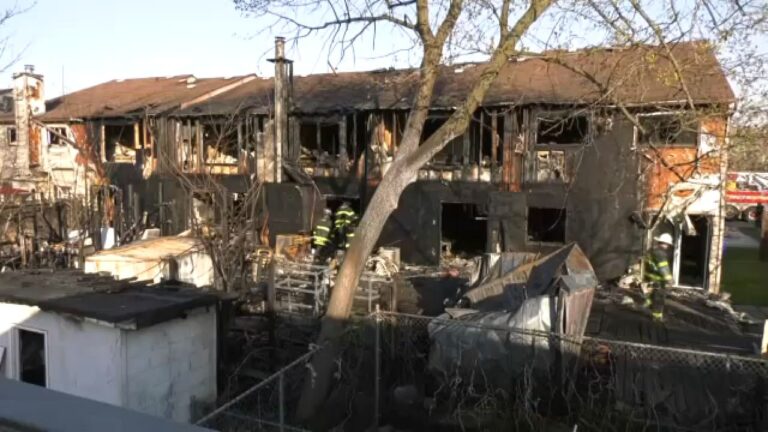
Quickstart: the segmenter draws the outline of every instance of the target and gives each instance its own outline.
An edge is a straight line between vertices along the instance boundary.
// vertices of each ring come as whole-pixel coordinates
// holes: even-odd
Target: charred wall
[[[502,192],[493,184],[470,182],[419,181],[408,186],[401,197],[398,207],[387,222],[380,238],[379,246],[399,246],[404,261],[415,264],[434,265],[439,264],[441,235],[440,220],[442,203],[464,203],[477,205],[487,216],[487,251],[517,251],[548,252],[568,242],[577,242],[590,258],[599,277],[604,280],[622,275],[630,263],[642,253],[642,232],[629,218],[639,208],[638,158],[632,146],[634,130],[630,122],[615,115],[609,129],[601,130],[587,143],[577,147],[573,152],[574,168],[569,183],[526,183],[523,192]],[[565,234],[562,242],[545,242],[533,241],[528,234],[530,208],[547,209],[563,209],[565,220]]]
[[[524,197],[520,194],[497,191],[495,186],[485,183],[459,182],[419,181],[408,186],[401,196],[398,207],[389,218],[382,232],[378,245],[400,247],[402,259],[406,262],[423,265],[438,265],[440,260],[441,224],[441,207],[443,203],[459,203],[476,205],[479,212],[487,217],[488,231],[486,235],[487,250],[496,250],[496,245],[505,250],[513,250],[521,244],[522,239],[519,235],[519,227],[524,216],[521,204],[525,202]]]
[[[263,185],[267,211],[267,222],[270,244],[274,244],[276,235],[281,234],[311,233],[313,225],[322,215],[322,210],[325,204],[323,199],[312,185],[301,185],[294,183],[268,183]]]
[[[640,185],[638,171],[638,154],[633,148],[634,129],[632,124],[622,116],[616,115],[613,119],[611,129],[596,135],[592,144],[584,146],[577,173],[572,182],[570,190],[566,190],[568,217],[567,240],[577,242],[589,257],[600,279],[605,280],[623,275],[631,261],[642,254],[642,243],[643,231],[630,220],[632,213],[639,209]]]

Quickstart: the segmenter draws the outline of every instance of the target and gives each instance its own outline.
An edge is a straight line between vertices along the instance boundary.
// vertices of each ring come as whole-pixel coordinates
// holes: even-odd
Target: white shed
[[[164,284],[152,287],[121,282],[108,278],[71,271],[25,272],[0,273],[0,375],[67,393],[179,421],[190,421],[195,414],[196,404],[213,402],[216,398],[217,326],[218,297],[193,289],[184,289]]]
[[[136,241],[119,247],[101,251],[86,258],[84,269],[86,273],[95,273],[106,272],[118,279],[129,279],[134,278],[140,281],[149,281],[158,282],[162,280],[176,280],[199,287],[213,286],[213,268],[212,261],[199,239],[187,236],[168,236]]]

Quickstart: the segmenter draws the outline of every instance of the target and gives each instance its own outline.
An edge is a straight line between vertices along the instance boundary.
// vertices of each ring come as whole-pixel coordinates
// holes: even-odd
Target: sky
[[[15,17],[0,29],[0,36],[9,39],[9,54],[21,56],[11,69],[0,74],[0,88],[10,87],[12,73],[23,69],[24,64],[33,64],[36,72],[45,75],[47,97],[52,97],[114,79],[122,78],[192,74],[199,77],[230,76],[252,73],[270,77],[274,66],[267,61],[273,51],[275,34],[261,31],[265,25],[254,18],[242,16],[231,0],[38,0],[27,12]],[[295,73],[299,75],[331,71],[319,40],[303,39],[298,47],[288,45],[286,54],[295,61]],[[338,70],[365,70],[392,66],[405,67],[411,60],[402,55],[395,59],[350,57],[333,66]],[[31,4],[34,0],[0,0],[0,10],[13,1],[22,6]]]
[[[46,97],[50,98],[113,79],[188,74],[200,77],[231,76],[255,73],[261,76],[272,76],[274,66],[266,60],[272,57],[275,33],[266,29],[268,22],[245,16],[236,10],[232,0],[0,0],[0,12],[13,3],[29,9],[0,27],[0,40],[7,37],[9,50],[0,59],[0,67],[17,54],[20,59],[9,69],[0,73],[0,88],[11,87],[11,73],[22,70],[25,64],[35,65],[35,72],[45,75]],[[394,46],[407,46],[403,34],[383,34],[380,30],[375,39],[370,37],[357,47],[356,53],[333,63],[334,69],[342,71],[414,66],[418,65],[418,49],[387,56]],[[332,71],[322,37],[309,37],[287,46],[287,56],[294,60],[294,72],[299,75]],[[589,45],[598,41],[590,40],[591,32],[572,23],[552,22],[559,32],[569,32],[575,45]],[[768,38],[761,37],[758,44],[768,51]]]

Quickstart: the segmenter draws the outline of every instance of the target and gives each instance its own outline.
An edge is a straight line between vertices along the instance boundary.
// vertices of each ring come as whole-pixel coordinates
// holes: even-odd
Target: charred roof
[[[535,56],[510,59],[502,68],[482,103],[487,106],[545,104],[657,105],[692,101],[697,104],[728,104],[734,100],[734,95],[711,46],[703,41],[670,44],[671,57],[663,47],[641,45],[624,48],[604,48],[574,51],[550,51]],[[50,100],[42,119],[50,121],[93,118],[128,117],[172,112],[179,116],[224,115],[246,110],[267,115],[273,107],[274,85],[272,78],[258,78],[253,75],[229,78],[196,78],[190,74],[177,76],[114,80]],[[311,75],[293,78],[293,111],[299,113],[327,113],[385,109],[408,109],[418,84],[418,69],[388,69],[374,71]],[[433,105],[434,109],[451,109],[461,104],[484,70],[485,63],[469,63],[441,67],[434,91]],[[684,80],[676,79],[678,72]]]
[[[125,281],[118,281],[110,277],[70,270],[30,270],[14,272],[0,273],[0,302],[37,306],[42,310],[82,317],[131,328],[143,328],[183,316],[185,312],[195,308],[213,305],[220,301],[217,296],[200,290],[184,287],[171,283],[163,283],[153,286]]]
[[[216,94],[253,79],[253,75],[224,78],[197,78],[192,75],[180,75],[169,77],[157,77],[113,80],[50,100],[46,104],[46,112],[41,119],[50,121],[78,119],[82,118],[127,117],[161,113]]]
[[[540,56],[512,59],[505,64],[486,95],[483,104],[487,106],[521,104],[605,104],[648,105],[689,102],[700,104],[726,104],[734,101],[734,95],[712,48],[706,42],[690,42],[670,45],[671,57],[663,48],[643,45],[626,48],[609,48],[564,52],[544,52]],[[408,109],[418,82],[418,69],[389,70],[320,74],[294,78],[293,89],[294,112],[315,113],[383,109]],[[256,79],[237,88],[190,107],[176,111],[177,115],[216,115],[230,113],[243,108],[263,113],[271,111],[273,96],[273,79]],[[441,67],[434,91],[433,108],[450,109],[461,104],[474,83],[478,80],[485,67],[484,62]],[[683,77],[684,86],[676,78],[678,69]]]

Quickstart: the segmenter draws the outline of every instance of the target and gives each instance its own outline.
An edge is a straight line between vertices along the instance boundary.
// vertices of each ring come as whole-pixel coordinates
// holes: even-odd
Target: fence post
[[[281,372],[278,377],[279,395],[278,394],[279,402],[279,423],[280,431],[282,432],[286,429],[284,427],[285,425],[284,421],[285,419],[285,412],[284,381],[284,372]]]
[[[380,381],[381,351],[380,346],[381,329],[380,328],[381,324],[380,307],[378,302],[375,307],[375,360],[374,383],[374,416],[373,414],[374,427],[377,427],[379,423]]]

